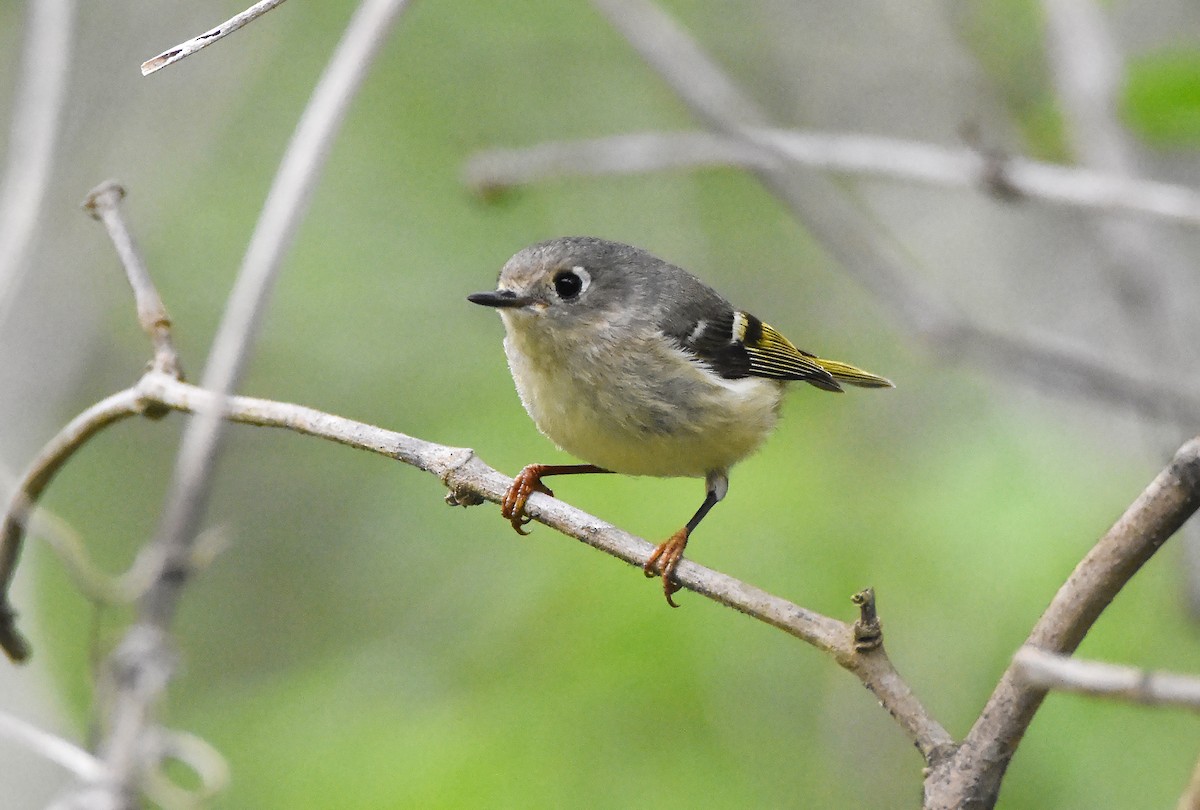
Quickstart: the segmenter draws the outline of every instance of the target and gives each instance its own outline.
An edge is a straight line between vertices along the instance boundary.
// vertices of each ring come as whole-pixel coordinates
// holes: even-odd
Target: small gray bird
[[[729,468],[758,449],[776,424],[786,381],[803,381],[826,391],[841,392],[841,383],[870,388],[892,387],[891,381],[841,362],[822,359],[800,350],[769,325],[739,309],[693,275],[638,248],[593,237],[563,237],[532,245],[518,252],[502,268],[496,290],[471,294],[468,301],[498,309],[506,329],[505,352],[520,399],[539,430],[565,451],[590,463],[578,465],[530,464],[520,472],[502,502],[502,514],[520,534],[528,520],[523,508],[532,491],[554,494],[540,481],[545,476],[587,473],[704,477],[707,497],[687,524],[655,549],[643,567],[648,578],[661,575],[668,604],[679,587],[673,576],[692,531],[727,492]]]

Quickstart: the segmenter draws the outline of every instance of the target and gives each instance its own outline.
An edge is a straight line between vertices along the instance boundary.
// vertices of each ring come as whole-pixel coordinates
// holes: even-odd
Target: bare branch
[[[1112,698],[1150,705],[1172,705],[1200,712],[1200,678],[1172,673],[1151,671],[1101,662],[1082,660],[1024,645],[1014,656],[1013,663],[1017,677],[1031,686],[1044,690],[1068,691],[1092,696]]]
[[[103,779],[107,771],[101,762],[89,752],[71,742],[43,730],[25,721],[4,712],[0,712],[0,735],[6,736],[46,759],[59,765],[82,779],[91,781]]]
[[[59,560],[73,584],[85,598],[97,604],[115,604],[132,602],[148,583],[144,578],[139,583],[128,577],[110,577],[98,569],[88,556],[82,537],[65,521],[43,508],[13,510],[24,536],[43,540]],[[5,486],[7,492],[16,488]]]
[[[1082,163],[1106,169],[1130,169],[1133,161],[1127,138],[1117,122],[1117,103],[1123,75],[1123,60],[1107,29],[1102,10],[1091,0],[1043,0],[1048,38],[1047,50],[1059,96],[1067,115],[1067,132]]]
[[[216,27],[146,61],[141,64],[141,74],[147,76],[167,66],[175,63],[216,42],[281,4],[285,0],[259,0],[261,1]]]
[[[853,673],[874,693],[931,763],[952,744],[950,736],[926,711],[893,668],[878,637],[873,644],[863,644],[861,622],[853,626],[806,609],[686,559],[677,568],[677,578],[684,587],[777,628],[831,655],[839,664]],[[224,419],[244,424],[282,428],[390,457],[437,476],[451,490],[453,503],[501,502],[513,480],[486,465],[469,449],[448,447],[298,405],[240,396],[228,397],[223,409]],[[551,497],[536,492],[527,505],[527,514],[542,523],[641,569],[655,546]],[[149,371],[132,390],[131,402],[152,403],[192,414],[212,411],[216,397],[210,392],[156,371]],[[122,660],[136,661],[148,649],[155,650],[154,661],[168,661],[165,635],[138,632],[130,643],[137,652],[120,653]],[[170,667],[164,662],[153,682],[164,682]],[[15,536],[9,543],[20,543],[20,524],[13,521]],[[869,608],[873,617],[873,596]]]
[[[1101,211],[1145,214],[1200,227],[1200,192],[1185,186],[1144,180],[1124,175],[1045,163],[1017,157],[1004,157],[969,148],[950,148],[922,142],[850,133],[831,133],[754,127],[741,130],[744,137],[730,137],[707,132],[637,133],[573,141],[547,142],[520,149],[490,149],[471,156],[464,169],[464,182],[477,193],[487,195],[516,186],[564,177],[649,173],[666,170],[732,166],[749,169],[771,169],[781,156],[796,164],[833,173],[876,176],[951,188],[974,189],[1009,200],[1015,198]],[[757,147],[755,143],[770,146],[769,152]]]
[[[1177,385],[1173,379],[1150,378],[1115,366],[1112,358],[1075,344],[1046,335],[1034,335],[1012,327],[1002,330],[965,321],[943,323],[939,332],[926,335],[927,342],[940,351],[945,359],[968,361],[1055,396],[1070,396],[1126,409],[1146,418],[1172,424],[1182,413],[1200,413],[1200,392],[1194,387]],[[1173,376],[1185,381],[1190,376],[1179,372]]]
[[[162,372],[181,376],[178,358],[171,336],[171,322],[164,305],[144,263],[120,208],[120,203],[126,194],[124,188],[110,179],[90,191],[82,206],[89,215],[103,223],[116,249],[135,297],[139,323],[150,338],[155,352],[154,367]]]
[[[75,4],[69,0],[45,0],[27,4],[27,33],[23,50],[19,84],[15,96],[7,160],[3,182],[0,186],[0,322],[4,321],[26,267],[25,258],[34,235],[42,202],[47,189],[64,101],[72,51],[71,45]]]
[[[1200,437],[1183,444],[1173,459],[1076,567],[1033,629],[1025,644],[1048,652],[1072,654],[1100,614],[1134,574],[1200,506]],[[995,796],[1009,760],[1047,692],[1020,680],[1016,664],[1011,664],[952,761],[933,773],[926,782],[926,797],[938,796],[934,807],[967,807]]]
[[[20,551],[28,513],[55,475],[85,442],[106,426],[142,412],[144,404],[136,388],[130,388],[113,395],[87,409],[64,427],[40,452],[20,479],[10,499],[0,530],[0,645],[13,661],[23,661],[28,657],[30,650],[27,642],[15,628],[15,615],[8,596]]]

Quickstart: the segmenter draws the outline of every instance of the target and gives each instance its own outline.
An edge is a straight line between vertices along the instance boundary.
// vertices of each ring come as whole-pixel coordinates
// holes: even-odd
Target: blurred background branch
[[[780,156],[797,164],[831,173],[909,181],[941,187],[970,189],[1005,200],[1063,205],[1109,212],[1140,213],[1191,226],[1200,226],[1200,193],[1190,187],[1084,168],[1053,164],[965,147],[953,148],[927,143],[853,133],[832,133],[749,127],[732,137],[708,132],[632,133],[573,141],[545,142],[522,148],[491,148],[470,156],[464,167],[464,183],[484,198],[524,185],[551,180],[730,166],[739,168],[768,169],[777,164]]]
[[[71,64],[74,3],[69,0],[48,0],[25,5],[27,14],[18,85],[13,103],[4,175],[0,183],[0,322],[4,321],[30,265],[28,254],[36,233],[54,162],[61,114],[67,95],[67,81]]]
[[[1171,705],[1200,712],[1200,678],[1172,673],[1152,671],[1102,662],[1085,660],[1026,646],[1018,650],[1014,658],[1017,677],[1040,689],[1072,692],[1097,697],[1111,698],[1151,705]]]
[[[888,648],[928,708],[908,713],[903,692],[885,700],[907,730],[898,736],[859,688],[908,689],[887,664],[849,679],[698,600],[671,620],[639,579],[561,543],[513,542],[491,509],[447,515],[420,487],[399,486],[375,458],[235,427],[206,509],[245,539],[214,560],[216,544],[198,538],[170,564],[137,552],[159,510],[181,424],[122,420],[87,441],[43,496],[70,526],[29,547],[13,587],[40,652],[29,668],[0,671],[0,690],[18,714],[66,739],[91,739],[119,772],[138,772],[152,802],[173,801],[152,760],[173,757],[165,720],[209,739],[238,773],[227,800],[238,806],[479,806],[557,806],[579,795],[635,807],[650,781],[664,807],[757,805],[902,806],[921,780],[909,741],[936,767],[955,754],[946,728],[970,728],[1034,617],[1095,538],[1197,425],[1195,232],[1196,136],[1187,134],[1200,67],[1200,9],[1178,0],[1140,0],[1117,8],[1032,2],[894,8],[874,0],[836,10],[759,0],[730,11],[719,4],[598,2],[616,36],[586,6],[448,1],[414,7],[402,47],[385,48],[316,189],[267,322],[236,386],[479,448],[502,470],[523,464],[539,440],[512,395],[494,324],[461,301],[519,246],[543,237],[586,232],[643,245],[698,272],[809,346],[866,358],[899,382],[897,396],[878,406],[792,396],[774,441],[738,471],[737,495],[707,529],[692,584],[755,606],[765,592],[802,594],[804,605],[835,605],[870,581],[887,597]],[[305,6],[247,29],[218,52],[142,83],[127,56],[212,25],[201,6],[153,16],[118,1],[75,8],[77,24],[57,29],[76,68],[16,294],[0,312],[0,467],[24,467],[71,417],[129,382],[134,343],[119,286],[86,269],[101,255],[71,207],[96,177],[119,175],[134,187],[145,257],[183,329],[167,330],[165,311],[139,306],[141,323],[190,357],[205,351],[278,158],[351,8],[347,1]],[[1196,757],[1192,717],[1049,699],[1005,776],[1005,804],[1123,808],[1172,802]],[[1079,654],[1200,673],[1170,558],[1141,572],[1089,633]],[[651,537],[688,482],[609,480],[560,492],[584,511]],[[495,143],[528,144],[507,156],[539,173],[564,156],[597,175],[587,183],[540,183],[480,203],[454,187],[466,155],[487,155]],[[6,792],[40,808],[66,784],[69,801],[113,801],[107,786],[86,795],[19,745],[0,756]],[[138,609],[121,603],[166,571],[190,583],[167,632],[127,633]],[[0,74],[25,77],[34,3],[0,7]],[[870,629],[784,608],[784,618],[860,646],[849,662],[871,658]],[[645,559],[637,536],[600,533],[622,559]],[[0,86],[16,132],[24,78]],[[716,569],[762,584],[762,592],[706,582]],[[1100,117],[1094,133],[1067,101],[1077,91]],[[1078,135],[1117,142],[1116,157],[1078,144]],[[531,507],[553,525],[561,502],[537,497]],[[1153,752],[1134,775],[1122,767],[1131,748]],[[116,649],[98,682],[88,653]],[[186,756],[186,782],[217,785]],[[110,724],[115,698],[135,708]],[[730,166],[754,170],[769,196]],[[643,70],[624,37],[656,67]]]

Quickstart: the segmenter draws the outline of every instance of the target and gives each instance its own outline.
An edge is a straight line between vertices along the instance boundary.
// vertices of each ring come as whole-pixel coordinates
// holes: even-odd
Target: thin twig
[[[149,583],[145,576],[137,577],[133,571],[118,577],[112,577],[101,571],[89,557],[82,536],[65,521],[42,507],[24,511],[26,519],[22,529],[25,536],[42,540],[51,550],[63,566],[74,587],[88,600],[98,605],[128,604],[133,602]],[[17,520],[23,516],[18,511]]]
[[[9,594],[21,548],[29,510],[37,501],[48,484],[69,459],[94,435],[108,425],[140,413],[143,407],[142,398],[135,387],[117,393],[90,407],[66,425],[39,453],[19,480],[9,501],[0,529],[0,646],[13,661],[24,661],[30,652],[28,643],[15,628],[15,613],[9,601]]]
[[[768,169],[777,164],[779,155],[796,164],[833,173],[891,178],[950,188],[974,189],[995,195],[1002,188],[1001,200],[1020,199],[1109,212],[1139,213],[1200,227],[1200,192],[1187,186],[1143,180],[1125,175],[1040,162],[1018,157],[1003,158],[971,148],[951,148],[923,142],[853,133],[834,133],[753,127],[741,130],[744,137],[730,137],[709,132],[635,133],[573,141],[545,142],[521,149],[491,149],[471,155],[464,168],[464,183],[483,196],[518,186],[563,177],[648,173],[666,170],[732,166],[742,168]],[[754,141],[771,146],[770,152],[754,146]]]
[[[55,735],[49,733],[23,720],[4,712],[0,712],[0,735],[6,736],[46,759],[59,765],[83,780],[93,781],[103,779],[107,770],[100,761],[90,753],[77,745]]]
[[[72,52],[71,42],[76,4],[70,0],[43,0],[26,4],[27,18],[19,81],[14,98],[6,166],[0,190],[0,324],[4,321],[18,289],[22,275],[29,265],[25,258],[35,233],[42,202],[48,185],[64,102]]]
[[[181,60],[216,42],[281,4],[285,0],[262,0],[218,26],[146,61],[141,64],[141,74],[147,76],[165,67]]]
[[[1033,629],[1025,644],[1047,652],[1072,654],[1100,614],[1137,571],[1200,506],[1200,436],[1184,444],[1171,461],[1071,573]],[[1010,664],[979,717],[951,762],[933,772],[926,782],[926,797],[931,807],[961,807],[994,800],[1006,768],[1020,740],[1046,695],[1046,690],[1029,685],[1019,677],[1017,664]]]
[[[116,249],[134,296],[140,325],[151,339],[155,354],[153,363],[156,370],[180,376],[178,356],[172,342],[170,318],[141,256],[120,207],[126,191],[117,182],[109,180],[95,187],[86,197],[82,207],[93,218],[103,223]]]
[[[1015,674],[1024,682],[1039,689],[1072,692],[1098,697],[1104,697],[1151,705],[1170,705],[1200,712],[1200,678],[1168,672],[1159,672],[1095,661],[1083,660],[1023,645],[1014,657]]]

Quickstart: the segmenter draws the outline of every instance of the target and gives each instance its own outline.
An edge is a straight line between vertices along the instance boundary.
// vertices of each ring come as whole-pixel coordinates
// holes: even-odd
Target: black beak
[[[532,302],[531,298],[518,296],[514,292],[506,290],[499,290],[474,293],[467,296],[467,300],[473,303],[498,308],[522,308]]]

